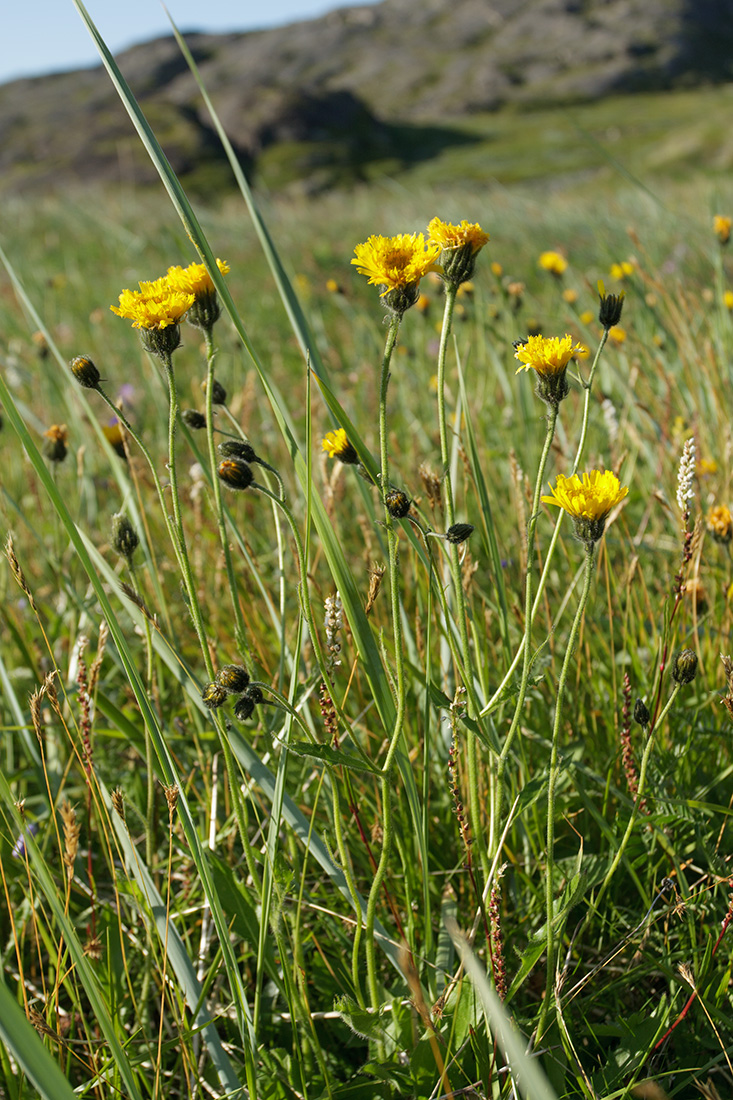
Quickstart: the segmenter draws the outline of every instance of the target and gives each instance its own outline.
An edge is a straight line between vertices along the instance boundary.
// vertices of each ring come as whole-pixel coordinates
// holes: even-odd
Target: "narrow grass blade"
[[[75,1100],[77,1093],[73,1090],[39,1036],[26,1017],[2,979],[0,977],[0,1037],[14,1059],[33,1084],[42,1100]]]

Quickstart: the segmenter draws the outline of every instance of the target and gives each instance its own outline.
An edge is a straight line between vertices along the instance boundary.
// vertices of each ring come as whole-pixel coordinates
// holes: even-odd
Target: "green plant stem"
[[[455,516],[445,400],[445,369],[448,343],[458,288],[455,284],[445,283],[445,303],[439,350],[437,380],[438,412],[445,507],[446,528],[450,528],[455,523]],[[455,614],[458,623],[463,667],[463,682],[468,697],[470,714],[476,721],[481,707],[475,689],[472,651],[469,636],[467,607],[463,588],[459,549],[457,545],[449,544],[449,557],[455,605]],[[489,858],[486,846],[482,841],[481,808],[478,773],[478,738],[472,729],[466,728],[466,751],[469,795],[468,804],[470,826],[484,874],[488,874]]]
[[[224,556],[228,582],[234,615],[235,639],[239,653],[249,673],[252,674],[253,670],[239,598],[237,580],[225,522],[220,482],[217,476],[217,462],[214,438],[213,411],[214,369],[216,349],[213,343],[213,334],[210,328],[204,329],[207,363],[206,390],[206,430],[216,519],[220,542]]]
[[[380,489],[384,510],[388,549],[388,567],[390,587],[395,666],[396,710],[390,741],[382,769],[382,845],[381,854],[368,897],[365,921],[365,942],[367,966],[367,983],[373,1010],[378,1013],[380,1004],[376,968],[376,954],[374,936],[377,902],[389,862],[393,840],[393,828],[390,777],[401,736],[405,712],[405,682],[401,619],[398,555],[398,538],[393,519],[386,505],[386,496],[390,486],[386,409],[391,357],[396,343],[401,318],[394,314],[390,321],[382,363],[379,414],[380,460]]]
[[[580,437],[574,462],[569,477],[577,473],[584,452],[589,418],[590,403],[592,387],[599,360],[608,338],[608,330],[604,330],[587,380],[580,383],[585,391]],[[561,510],[556,522],[554,531],[546,552],[545,559],[531,611],[531,623],[533,623],[539,609],[549,575],[551,565],[562,528],[565,513]],[[499,706],[503,695],[523,655],[525,642],[523,637],[510,666],[498,687],[481,711],[482,716],[488,714]]]
[[[353,875],[351,861],[344,838],[339,789],[337,775],[333,771],[330,776],[332,793],[334,828],[341,866],[344,874],[357,918],[355,924],[351,971],[355,997],[360,1007],[364,1009],[365,1003],[361,986],[360,965],[360,949],[362,930],[362,923],[360,917],[360,901]]]
[[[519,650],[523,655],[523,664],[519,690],[511,723],[496,763],[494,799],[491,812],[490,851],[495,856],[496,839],[501,831],[501,817],[504,801],[504,784],[506,764],[520,723],[528,686],[531,661],[531,638],[534,613],[532,598],[532,576],[536,528],[540,507],[540,501],[546,466],[555,432],[558,413],[558,406],[550,406],[548,410],[546,433],[538,468],[531,513],[527,527],[526,571],[525,588],[525,618],[523,639]]]
[[[581,623],[588,599],[594,568],[595,543],[588,542],[586,548],[584,583],[575,617],[571,629],[558,684],[552,736],[551,754],[548,776],[547,822],[546,901],[546,941],[547,945],[546,982],[545,996],[541,1006],[537,1029],[538,1040],[544,1032],[546,1021],[552,999],[554,980],[555,957],[554,920],[554,885],[555,802],[557,781],[559,776],[558,757],[564,698],[571,661],[573,656]]]

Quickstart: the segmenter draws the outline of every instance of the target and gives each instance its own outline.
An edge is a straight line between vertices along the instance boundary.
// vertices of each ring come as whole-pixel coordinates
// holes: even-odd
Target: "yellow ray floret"
[[[426,242],[422,233],[416,234],[400,234],[393,237],[372,236],[365,242],[355,247],[355,257],[351,261],[360,273],[367,276],[370,284],[383,286],[382,297],[390,291],[416,285],[429,270],[433,269],[441,251],[441,246],[436,242]]]
[[[538,260],[538,265],[545,270],[554,275],[559,276],[565,272],[568,266],[568,261],[561,253],[551,250],[542,252]]]
[[[204,264],[200,263],[192,263],[185,268],[178,266],[173,266],[168,269],[166,280],[173,289],[192,294],[197,298],[214,292],[214,284]],[[222,275],[228,274],[230,269],[228,263],[217,258],[217,266]]]
[[[514,357],[519,360],[521,365],[516,371],[533,369],[541,375],[554,375],[564,371],[573,355],[582,352],[583,348],[580,344],[574,346],[571,334],[566,334],[563,338],[555,337],[546,338],[541,335],[529,336],[526,342],[518,345]]]
[[[610,471],[593,470],[589,472],[567,478],[562,475],[557,476],[555,487],[550,486],[552,496],[541,496],[542,502],[558,506],[577,519],[597,520],[604,519],[616,504],[625,498],[628,493],[628,487],[622,487],[616,475]]]
[[[427,226],[430,240],[438,243],[442,249],[457,249],[469,244],[474,254],[486,245],[490,236],[486,234],[478,223],[470,223],[464,219],[459,225],[444,222],[435,216]]]

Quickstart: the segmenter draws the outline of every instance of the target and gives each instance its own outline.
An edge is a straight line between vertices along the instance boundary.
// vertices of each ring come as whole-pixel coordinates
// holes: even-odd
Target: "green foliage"
[[[215,359],[191,328],[173,359],[179,405],[206,412],[217,435],[169,429],[165,370],[107,308],[123,288],[191,257],[171,206],[146,195],[14,206],[2,242],[8,276],[0,295],[0,322],[8,340],[2,373],[3,526],[14,538],[0,575],[1,819],[3,1010],[0,1067],[9,1095],[99,1095],[99,1088],[136,1096],[386,1097],[455,1095],[620,1098],[646,1079],[683,1098],[709,1077],[721,1096],[731,1091],[729,852],[733,764],[719,653],[730,648],[731,556],[704,526],[708,506],[730,502],[729,402],[733,328],[725,297],[730,262],[697,210],[726,210],[700,180],[657,196],[620,189],[612,200],[474,191],[336,194],[262,209],[241,178],[254,228],[243,227],[240,207],[191,210],[140,116],[136,118],[183,219],[204,255],[227,258],[232,273],[216,282],[226,311],[214,330]],[[622,332],[603,349],[591,387],[589,361],[575,363],[543,481],[573,467],[589,392],[583,467],[613,467],[631,492],[604,535],[559,717],[557,771],[549,785],[555,701],[583,579],[581,547],[549,511],[539,511],[531,568],[537,608],[526,675],[517,656],[524,634],[526,536],[545,413],[513,358],[512,341],[540,328],[598,347],[597,278],[626,291]],[[379,496],[381,301],[348,267],[353,244],[371,234],[423,227],[438,206],[445,217],[477,219],[493,234],[471,287],[457,299],[446,361],[447,470],[431,384],[445,299],[439,281],[424,280],[425,301],[404,316],[385,399],[390,478],[415,501],[411,517],[389,530]],[[283,499],[267,466],[252,466],[258,488],[220,497],[210,458],[223,432],[244,435],[286,486]],[[243,722],[234,717],[235,698],[210,711],[200,693],[220,666],[240,663],[264,694]],[[103,435],[111,414],[100,393],[78,389],[65,361],[88,353],[133,430],[122,458]],[[698,447],[694,511],[683,534],[675,498],[678,456],[691,435]],[[364,474],[323,459],[321,437],[342,425],[364,464]],[[133,570],[110,547],[110,516],[124,510],[140,539]],[[698,678],[674,695],[668,661],[682,647],[698,654]],[[448,484],[456,518],[477,528],[455,558],[444,534]],[[68,430],[68,458],[54,465],[42,456],[43,431],[64,422]],[[561,282],[536,269],[538,252],[562,245],[571,263]],[[200,381],[215,369],[228,405],[206,407]],[[388,562],[399,579],[399,645],[389,572],[375,581],[373,566]],[[610,264],[627,258],[629,224],[635,259],[623,284],[609,279]],[[654,717],[652,736],[629,719],[638,695]],[[500,781],[496,768],[518,703],[518,729]],[[340,593],[339,625],[324,626],[324,601]],[[555,824],[548,910],[547,814]],[[426,463],[441,482],[442,502],[430,496]]]

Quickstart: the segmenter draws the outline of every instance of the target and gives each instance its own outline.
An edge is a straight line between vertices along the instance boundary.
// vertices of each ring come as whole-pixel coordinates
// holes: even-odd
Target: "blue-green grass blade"
[[[251,1017],[246,995],[229,937],[227,924],[219,903],[201,842],[185,796],[185,786],[180,779],[137,670],[137,665],[82,536],[69,513],[64,500],[31,436],[17,408],[3,377],[0,373],[0,399],[6,416],[23,447],[60,520],[64,527],[93,588],[146,727],[149,732],[166,784],[178,786],[180,793],[178,807],[187,841],[216,925],[237,1014],[239,1027],[247,1056],[253,1057],[256,1041],[251,1026]]]
[[[0,1037],[12,1056],[34,1086],[42,1100],[76,1100],[77,1095],[48,1051],[34,1028],[26,1018],[22,1010],[2,979],[0,977]]]

